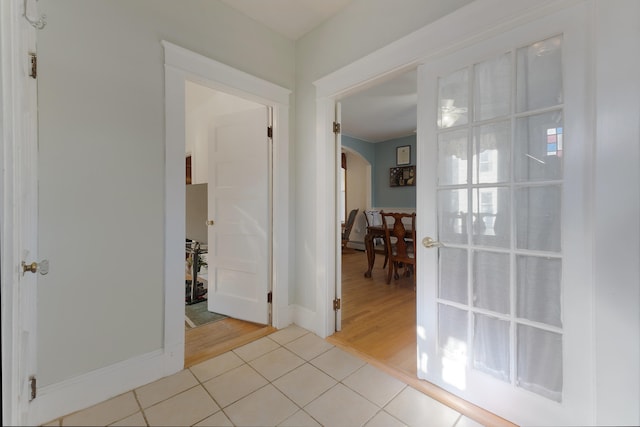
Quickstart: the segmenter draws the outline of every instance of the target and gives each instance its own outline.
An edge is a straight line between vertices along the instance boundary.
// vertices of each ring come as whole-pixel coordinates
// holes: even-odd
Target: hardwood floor
[[[417,376],[416,361],[416,294],[412,277],[402,277],[398,280],[392,279],[391,284],[386,284],[387,269],[382,268],[384,258],[378,255],[370,278],[363,277],[367,264],[366,253],[359,251],[345,251],[342,257],[342,330],[329,338],[330,341],[353,349],[413,377]]]
[[[252,323],[231,318],[227,318],[222,320],[185,330],[185,368],[189,367],[213,357],[248,343],[274,332],[276,329],[270,326]]]

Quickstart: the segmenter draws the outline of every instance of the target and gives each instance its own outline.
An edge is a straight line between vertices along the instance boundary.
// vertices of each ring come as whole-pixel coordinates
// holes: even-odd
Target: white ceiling
[[[371,142],[379,142],[412,134],[416,128],[417,83],[415,70],[340,100],[342,104],[342,130],[343,134]],[[232,8],[290,39],[295,41],[338,13],[354,0],[221,0]]]
[[[417,72],[413,70],[340,100],[342,107],[342,119],[341,129],[343,134],[370,142],[380,142],[413,134],[417,125]]]
[[[226,4],[244,14],[292,40],[296,40],[339,12],[353,0],[221,0]]]

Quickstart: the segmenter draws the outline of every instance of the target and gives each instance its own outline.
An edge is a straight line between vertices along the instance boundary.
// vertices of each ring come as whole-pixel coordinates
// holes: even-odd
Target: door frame
[[[342,297],[336,294],[336,281],[341,281],[337,268],[340,264],[340,242],[337,234],[339,229],[336,204],[337,196],[331,189],[336,187],[335,158],[335,137],[332,126],[335,110],[335,103],[340,99],[365,87],[374,85],[380,81],[403,73],[433,59],[494,36],[528,22],[578,3],[584,0],[562,0],[538,3],[525,0],[476,0],[468,5],[342,68],[313,82],[316,89],[316,168],[316,206],[324,208],[317,210],[318,219],[316,223],[316,324],[314,329],[323,337],[331,335],[336,331],[336,315],[333,309],[333,299]],[[417,281],[418,298],[421,291],[422,274],[418,268]],[[423,226],[419,215],[415,224],[419,231]],[[337,235],[334,241],[326,240],[326,235]]]
[[[165,246],[164,287],[165,291],[164,326],[164,350],[170,364],[167,368],[168,373],[183,370],[185,337],[184,326],[184,295],[185,189],[184,183],[185,169],[185,82],[189,81],[253,101],[273,109],[273,152],[272,237],[271,244],[272,258],[271,279],[273,288],[272,311],[272,326],[280,328],[290,325],[292,317],[288,299],[290,283],[288,267],[290,231],[289,210],[289,101],[291,91],[171,43],[163,39],[165,62],[165,229]]]
[[[37,179],[38,175],[37,80],[29,76],[29,52],[36,52],[36,29],[27,20],[26,10],[27,3],[20,0],[12,0],[0,3],[0,40],[2,44],[0,51],[0,69],[2,101],[0,112],[2,127],[2,135],[0,139],[3,173],[0,179],[2,194],[0,201],[1,242],[2,342],[2,380],[3,425],[25,425],[29,423],[30,410],[28,380],[31,375],[35,375],[37,367],[36,360],[36,298],[37,274],[22,274],[20,263],[38,261],[38,221],[37,210],[38,194]],[[32,14],[38,10],[34,1],[30,6]]]

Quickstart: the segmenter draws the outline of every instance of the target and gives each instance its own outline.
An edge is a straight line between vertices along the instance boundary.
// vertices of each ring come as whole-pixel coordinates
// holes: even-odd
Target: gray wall
[[[373,206],[383,208],[393,207],[415,209],[416,205],[416,186],[395,187],[391,187],[389,183],[390,168],[396,167],[396,147],[409,145],[411,148],[411,165],[416,165],[416,135],[411,135],[375,144],[376,152],[376,166],[374,171],[373,188]],[[419,179],[419,171],[416,170],[416,179]]]
[[[356,151],[369,161],[372,167],[372,207],[390,208],[388,207],[415,209],[416,205],[416,186],[398,187],[390,187],[389,182],[389,169],[396,166],[396,147],[409,145],[411,148],[411,165],[416,165],[416,136],[412,135],[381,142],[372,143],[348,136],[342,135],[342,145],[352,149]],[[418,177],[418,170],[415,175]]]
[[[221,2],[205,0],[40,0],[38,9],[47,16],[47,26],[38,33],[39,70],[40,196],[40,255],[51,262],[50,273],[40,279],[38,297],[38,386],[45,386],[162,348],[163,341],[164,149],[164,64],[161,40],[166,40],[287,88],[294,88],[294,43],[244,17]]]

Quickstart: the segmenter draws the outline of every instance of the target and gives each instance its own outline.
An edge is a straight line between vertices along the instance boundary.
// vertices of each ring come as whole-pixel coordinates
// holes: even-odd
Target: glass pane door
[[[443,367],[443,380],[459,388],[465,388],[465,379],[455,367],[465,366],[481,374],[556,402],[563,401],[562,231],[561,227],[564,142],[562,60],[563,37],[559,35],[508,51],[438,77],[436,127],[438,168],[437,173],[437,228],[439,241],[444,245],[438,249],[437,344]]]

